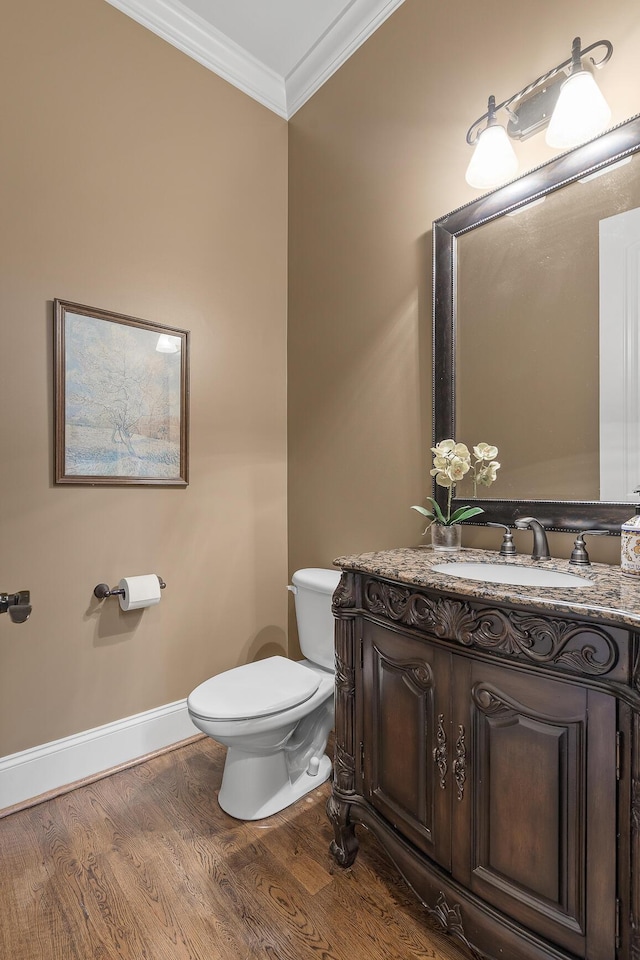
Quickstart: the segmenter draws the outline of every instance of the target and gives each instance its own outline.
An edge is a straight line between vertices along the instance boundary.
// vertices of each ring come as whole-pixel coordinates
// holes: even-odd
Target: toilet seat
[[[296,662],[280,656],[276,656],[233,668],[202,683],[188,697],[188,711],[195,716],[209,720],[239,720],[270,716],[305,702],[317,691],[320,683],[320,675]]]

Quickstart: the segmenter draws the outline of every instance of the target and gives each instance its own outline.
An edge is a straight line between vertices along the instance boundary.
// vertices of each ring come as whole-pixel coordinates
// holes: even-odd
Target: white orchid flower
[[[469,448],[463,443],[457,442],[452,438],[439,441],[431,450],[433,457],[433,467],[429,472],[436,485],[448,490],[446,509],[440,507],[436,499],[432,497],[427,498],[432,505],[431,511],[417,506],[413,508],[428,518],[430,523],[449,524],[460,523],[482,513],[482,508],[475,506],[458,507],[452,514],[452,504],[456,486],[469,472],[473,485],[473,496],[477,498],[477,485],[490,486],[496,479],[496,474],[501,465],[495,459],[498,453],[498,447],[482,442],[472,447],[476,462],[472,463]]]
[[[447,474],[438,472],[435,477],[435,481],[437,485],[447,488],[452,488],[456,484]]]
[[[462,443],[456,443],[453,449],[453,455],[458,458],[465,460],[470,460],[470,454],[468,449],[466,445]]]
[[[487,464],[478,471],[477,479],[477,483],[484,486],[490,486],[496,479],[496,472],[500,467],[500,463],[494,461]]]
[[[473,447],[474,454],[478,460],[485,461],[494,460],[498,454],[498,448],[483,442]]]
[[[461,480],[469,470],[470,466],[467,460],[456,457],[451,460],[447,470],[447,473],[453,482],[457,482]]]
[[[452,439],[447,439],[439,442],[435,447],[431,448],[432,453],[434,453],[436,457],[443,458],[448,458],[453,451],[456,445],[455,441]]]

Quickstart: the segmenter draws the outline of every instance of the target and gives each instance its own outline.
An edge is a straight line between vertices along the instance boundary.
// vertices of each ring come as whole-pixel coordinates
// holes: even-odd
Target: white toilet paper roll
[[[157,575],[151,574],[120,579],[119,588],[124,590],[124,594],[118,596],[121,609],[125,611],[147,607],[159,603],[161,596],[160,583]]]

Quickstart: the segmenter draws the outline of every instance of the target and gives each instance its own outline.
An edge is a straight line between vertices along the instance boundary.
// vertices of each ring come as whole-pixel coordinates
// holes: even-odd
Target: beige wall
[[[620,121],[638,111],[640,22],[632,0],[612,5],[543,2],[532,19],[530,4],[439,5],[425,0],[408,0],[287,124],[101,0],[19,3],[3,10],[4,49],[0,67],[3,98],[0,188],[0,496],[0,588],[31,588],[35,614],[23,627],[0,621],[0,756],[184,697],[202,678],[246,660],[285,649],[287,550],[286,417],[287,205],[289,201],[289,568],[329,564],[337,554],[419,542],[420,518],[408,509],[426,495],[431,431],[430,332],[430,226],[433,219],[477,195],[464,183],[466,128],[485,108],[487,95],[506,96],[568,54],[572,37],[612,39],[615,57],[598,78]],[[68,487],[53,485],[51,300],[56,296],[191,330],[191,484],[186,490]],[[92,596],[94,584],[148,571],[159,571],[169,584],[160,606],[125,616],[113,599],[100,607]],[[522,148],[523,169],[548,158],[541,137]],[[593,544],[592,555],[614,561],[618,540]],[[567,553],[571,538],[556,534],[553,550]],[[494,537],[467,530],[473,542],[494,544]]]
[[[101,0],[15,1],[4,5],[0,88],[3,92],[0,176],[0,589],[32,589],[33,617],[22,627],[0,620],[0,756],[185,697],[193,686],[215,672],[286,647],[286,366],[287,124]],[[55,296],[191,330],[191,483],[187,489],[64,487],[52,483],[52,301]],[[115,599],[99,605],[91,594],[96,583],[147,572],[159,572],[168,584],[159,607],[122,614]]]
[[[408,508],[430,492],[431,390],[430,356],[431,316],[431,221],[479,195],[463,180],[471,149],[465,143],[466,128],[485,111],[488,94],[504,99],[569,55],[573,37],[579,33],[585,45],[607,37],[614,45],[613,58],[597,78],[614,111],[613,123],[640,111],[640,20],[634,0],[616,3],[543,0],[539,4],[503,2],[440,4],[426,0],[407,0],[291,120],[289,135],[289,565],[328,564],[337,554],[420,543],[421,518]],[[521,145],[521,171],[552,156],[540,136]],[[591,548],[593,558],[619,563],[619,538],[594,542]],[[496,547],[496,533],[467,529],[465,543]],[[553,534],[552,551],[568,557],[573,537]],[[530,533],[517,534],[519,548],[530,549]]]

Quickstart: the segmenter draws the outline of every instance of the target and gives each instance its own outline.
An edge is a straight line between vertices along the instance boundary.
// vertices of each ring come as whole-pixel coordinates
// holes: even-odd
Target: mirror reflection
[[[602,220],[600,226],[600,383],[600,499],[640,501],[640,206]]]
[[[458,437],[480,437],[498,446],[503,469],[499,487],[484,494],[488,497],[563,500],[627,499],[632,492],[611,482],[601,496],[600,461],[612,457],[613,434],[621,431],[612,423],[600,423],[600,344],[599,275],[601,224],[618,220],[612,215],[640,207],[640,179],[635,161],[586,182],[576,182],[513,215],[502,216],[458,238],[458,265],[456,363],[456,428]],[[622,342],[607,351],[607,383],[619,383],[623,365]],[[607,342],[606,313],[603,339]]]

